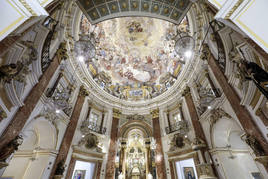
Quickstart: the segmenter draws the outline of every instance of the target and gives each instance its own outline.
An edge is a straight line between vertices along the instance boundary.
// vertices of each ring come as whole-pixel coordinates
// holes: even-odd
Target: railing
[[[102,126],[95,124],[97,123],[92,122],[88,122],[88,129],[94,132],[101,134],[105,134],[106,132],[106,127],[100,127]]]
[[[181,131],[179,132],[183,134],[186,133],[188,130],[188,126],[186,121],[180,121],[178,122],[177,122],[173,124],[168,127],[165,128],[166,134],[169,134],[177,131]]]
[[[54,35],[55,29],[58,23],[59,22],[50,17],[48,17],[48,19],[47,17],[43,23],[43,26],[47,27],[50,31],[47,36],[45,40],[44,45],[42,50],[41,59],[41,64],[42,72],[44,72],[48,67],[52,60],[51,60],[49,55],[50,53],[50,45]]]

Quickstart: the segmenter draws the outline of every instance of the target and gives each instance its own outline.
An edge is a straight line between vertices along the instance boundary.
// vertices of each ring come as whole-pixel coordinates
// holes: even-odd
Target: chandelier
[[[74,49],[74,51],[75,57],[79,58],[83,57],[82,58],[86,60],[84,61],[88,61],[96,56],[96,51],[94,43],[94,38],[93,34],[87,35],[89,34],[81,34],[79,40],[75,42]]]

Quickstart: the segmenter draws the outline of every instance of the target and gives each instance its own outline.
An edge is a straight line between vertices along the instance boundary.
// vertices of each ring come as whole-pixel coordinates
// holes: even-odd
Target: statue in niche
[[[253,81],[256,86],[264,96],[268,99],[268,92],[266,88],[268,87],[263,87],[263,83],[267,83],[268,81],[268,73],[264,70],[257,64],[253,62],[249,62],[244,60],[242,60],[239,66],[241,70],[242,70],[245,75],[245,78],[248,80],[253,80]]]
[[[245,140],[245,141],[250,147],[252,149],[256,156],[265,156],[265,152],[260,143],[256,139],[254,136],[247,134],[244,140]]]
[[[242,60],[239,66],[244,72],[246,75],[246,79],[253,80],[255,80],[257,83],[268,82],[268,73],[264,70],[257,64],[253,62],[249,62],[244,60]]]
[[[18,136],[16,137],[5,146],[1,149],[0,150],[0,162],[5,162],[7,158],[8,159],[17,149],[18,151],[18,147],[22,144],[23,140],[22,136]]]

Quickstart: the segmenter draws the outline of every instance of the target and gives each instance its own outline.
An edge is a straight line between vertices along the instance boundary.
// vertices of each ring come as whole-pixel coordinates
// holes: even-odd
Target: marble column
[[[119,110],[113,109],[113,118],[111,131],[110,142],[109,150],[108,154],[108,158],[106,168],[106,179],[114,179],[115,173],[115,161],[117,150],[118,131],[118,129],[119,121],[121,113]]]
[[[152,173],[151,168],[152,170],[151,163],[152,163],[151,160],[150,145],[150,143],[151,145],[150,140],[146,140],[145,142],[146,152],[146,179],[149,173],[153,174]]]
[[[19,135],[25,124],[29,118],[32,112],[33,111],[42,95],[45,91],[51,79],[59,66],[61,62],[64,58],[60,55],[56,55],[55,57],[48,67],[39,80],[39,81],[31,90],[29,94],[24,101],[24,105],[18,109],[12,120],[7,127],[0,138],[0,149],[15,138],[15,137]],[[59,48],[59,50],[57,53],[61,50]]]
[[[209,74],[209,71],[207,70],[205,70],[205,75],[208,80],[212,90],[214,93],[216,97],[220,97],[220,95],[213,82]]]
[[[76,159],[72,157],[70,162],[68,168],[66,175],[66,179],[72,179],[72,175],[75,167],[76,161]]]
[[[221,71],[219,66],[214,57],[211,53],[209,47],[205,44],[204,43],[203,49],[203,53],[206,54],[206,58],[209,65],[216,79],[220,85],[222,89],[222,90],[230,104],[240,123],[244,129],[246,133],[252,136],[254,136],[261,145],[267,156],[268,154],[268,144],[266,140],[262,134],[260,130],[252,118],[252,117],[246,107],[241,105],[240,103],[241,101],[238,95],[232,86],[229,84],[227,79],[224,73]]]
[[[214,164],[207,163],[205,156],[205,152],[208,151],[207,146],[208,146],[207,143],[206,139],[201,123],[200,123],[198,114],[195,107],[194,102],[192,97],[190,88],[187,86],[182,95],[185,97],[186,104],[189,112],[193,127],[194,132],[195,134],[195,138],[192,146],[193,150],[195,150],[200,154],[199,157],[199,161],[200,161],[198,165],[197,166],[196,164],[199,175],[199,178],[204,178],[211,179],[215,178],[216,171],[213,165]],[[207,172],[203,172],[204,167],[205,168],[207,168]]]
[[[157,171],[157,175],[159,179],[163,179],[166,178],[166,171],[164,159],[164,155],[162,147],[161,133],[159,119],[159,109],[152,111],[152,115],[153,129],[153,136],[156,141],[155,157],[155,163]]]
[[[78,122],[83,105],[85,101],[85,99],[88,94],[88,93],[84,87],[82,85],[80,88],[79,94],[77,98],[76,103],[73,110],[72,114],[70,118],[70,121],[65,131],[65,133],[56,159],[54,163],[53,169],[52,169],[50,177],[51,179],[54,177],[56,169],[59,163],[62,161],[65,163],[69,150],[71,146],[72,140],[74,136],[75,132]]]
[[[49,90],[46,95],[48,97],[52,97],[53,94],[57,87],[59,83],[59,82],[63,76],[63,75],[62,71],[61,71],[58,76],[55,82],[52,87],[53,88],[49,88]]]

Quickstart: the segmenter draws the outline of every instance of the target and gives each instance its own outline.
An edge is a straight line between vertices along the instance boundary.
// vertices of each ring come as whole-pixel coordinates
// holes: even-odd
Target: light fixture
[[[193,51],[190,50],[186,51],[184,55],[187,59],[191,57],[192,56],[192,52]]]
[[[84,58],[81,54],[79,57],[78,55],[78,59],[80,62],[84,62]]]
[[[194,50],[195,45],[195,41],[193,37],[189,35],[185,32],[178,32],[178,33],[175,38],[176,42],[174,47],[175,51],[180,58],[185,59],[186,57],[186,59],[191,57]]]
[[[95,45],[94,44],[94,40],[92,36],[93,35],[81,34],[79,40],[75,42],[74,49],[74,53],[75,57],[77,57],[79,61],[84,61],[89,60],[90,60],[95,57],[96,53]],[[81,57],[83,57],[83,60],[82,59]]]
[[[56,109],[56,112],[57,114],[61,112],[60,111],[59,109]]]
[[[210,106],[206,107],[210,110],[212,107]]]

